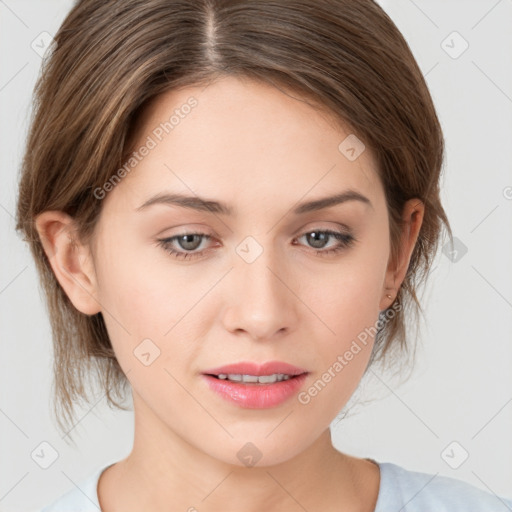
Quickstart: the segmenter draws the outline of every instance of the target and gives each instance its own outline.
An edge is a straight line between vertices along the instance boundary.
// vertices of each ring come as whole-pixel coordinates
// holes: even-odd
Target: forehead
[[[207,86],[181,88],[166,92],[153,99],[139,118],[132,147],[135,152],[145,145],[151,148],[124,179],[139,198],[163,189],[239,200],[263,197],[284,200],[289,192],[291,201],[306,195],[315,196],[351,188],[373,196],[382,192],[373,156],[346,126],[335,122],[332,117],[310,105],[296,94],[259,82],[231,77],[225,77]],[[356,157],[345,151],[355,147]]]

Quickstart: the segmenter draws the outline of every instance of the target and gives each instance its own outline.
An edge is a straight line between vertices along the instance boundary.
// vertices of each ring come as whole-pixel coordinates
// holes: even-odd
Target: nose
[[[284,262],[277,259],[270,250],[264,250],[251,264],[236,254],[234,268],[227,277],[226,288],[226,302],[223,314],[223,321],[225,329],[232,333],[239,335],[244,333],[252,339],[261,341],[274,339],[279,336],[297,328],[301,303],[294,289],[297,288],[289,267],[286,271]]]

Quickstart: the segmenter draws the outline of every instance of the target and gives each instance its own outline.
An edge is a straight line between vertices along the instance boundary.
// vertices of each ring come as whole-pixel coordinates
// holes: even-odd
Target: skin
[[[350,133],[304,102],[265,84],[228,77],[203,88],[191,87],[162,94],[148,107],[139,123],[135,147],[140,147],[155,128],[193,95],[199,103],[103,200],[102,211],[92,244],[71,245],[73,219],[59,211],[46,211],[37,218],[37,227],[57,278],[77,310],[89,315],[102,312],[117,357],[132,386],[135,423],[133,452],[103,473],[97,488],[103,512],[142,510],[255,511],[374,511],[379,487],[379,469],[371,462],[339,452],[332,445],[329,426],[357,388],[371,353],[373,339],[305,406],[294,397],[279,406],[263,410],[245,409],[225,401],[206,386],[199,373],[209,368],[239,361],[285,361],[310,371],[302,390],[308,389],[349,347],[360,332],[376,323],[379,312],[390,306],[402,282],[423,220],[424,205],[417,198],[405,204],[401,260],[390,261],[388,213],[383,189],[369,148],[351,162],[337,148]],[[150,196],[165,191],[196,195],[228,203],[234,210],[232,217],[160,204],[136,211]],[[324,197],[351,187],[370,199],[371,205],[351,200],[326,209],[295,216],[291,212],[296,203]],[[184,230],[212,235],[196,241],[197,259],[174,259],[156,240],[181,234]],[[316,254],[338,246],[336,238],[327,238],[323,247],[305,234],[322,228],[346,232],[345,225],[357,241],[335,254]],[[159,348],[161,354],[147,367],[133,354],[136,347],[147,337]],[[263,252],[250,264],[235,249],[248,235],[256,240]],[[253,443],[262,455],[255,467],[245,467],[236,454],[247,442]],[[184,253],[190,247],[174,241],[173,248]]]

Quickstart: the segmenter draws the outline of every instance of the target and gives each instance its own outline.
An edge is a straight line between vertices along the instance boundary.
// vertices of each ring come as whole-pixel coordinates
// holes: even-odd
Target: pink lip
[[[303,373],[307,373],[307,370],[292,365],[287,363],[276,361],[270,361],[270,362],[259,364],[252,362],[241,362],[227,365],[207,370],[201,373],[208,375],[231,374],[243,374],[259,376],[266,375],[279,374],[298,375]]]
[[[209,387],[223,398],[243,408],[260,409],[278,406],[296,394],[306,379],[308,372],[301,368],[283,362],[270,362],[260,365],[249,362],[243,362],[206,370],[202,376]],[[295,376],[290,379],[269,384],[233,382],[219,379],[212,375],[225,374],[246,374],[259,376],[264,375],[269,375],[281,373]]]

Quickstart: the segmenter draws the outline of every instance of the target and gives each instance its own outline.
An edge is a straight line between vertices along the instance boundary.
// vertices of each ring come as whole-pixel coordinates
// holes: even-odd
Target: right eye
[[[205,252],[205,249],[196,253],[197,252],[186,252],[196,250],[201,245],[200,243],[204,238],[209,239],[213,238],[209,235],[204,233],[183,233],[178,235],[158,240],[160,246],[169,254],[175,258],[180,259],[188,259],[198,257]],[[179,244],[182,250],[176,250],[176,243]]]

